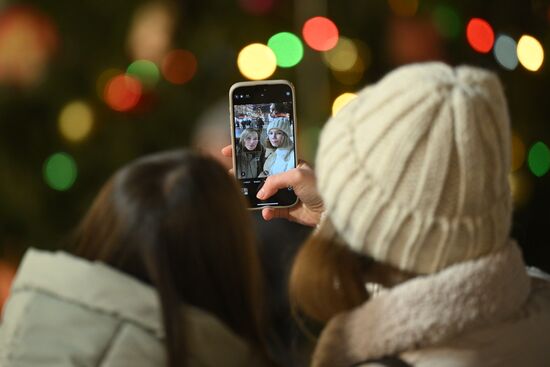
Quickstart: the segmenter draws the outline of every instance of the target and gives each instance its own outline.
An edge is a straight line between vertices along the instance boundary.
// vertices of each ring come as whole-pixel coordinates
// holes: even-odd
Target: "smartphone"
[[[235,177],[239,181],[243,195],[247,198],[250,209],[260,209],[264,207],[289,207],[297,204],[297,198],[292,188],[281,189],[277,193],[267,200],[259,200],[255,196],[268,176],[287,171],[297,166],[297,146],[295,96],[294,87],[289,81],[281,80],[240,82],[231,86],[229,93],[231,130],[233,154],[233,165]]]

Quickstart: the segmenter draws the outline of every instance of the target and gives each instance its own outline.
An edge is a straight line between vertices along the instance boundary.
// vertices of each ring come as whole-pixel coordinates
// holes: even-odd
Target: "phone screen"
[[[281,207],[290,206],[296,203],[297,199],[291,188],[280,190],[276,195],[264,201],[256,199],[256,194],[268,176],[284,172],[296,167],[297,159],[296,154],[296,127],[294,97],[294,93],[291,83],[284,81],[268,81],[266,82],[248,82],[238,83],[233,86],[230,93],[231,103],[234,167],[235,176],[240,182],[242,192],[248,200],[250,208],[275,207]]]

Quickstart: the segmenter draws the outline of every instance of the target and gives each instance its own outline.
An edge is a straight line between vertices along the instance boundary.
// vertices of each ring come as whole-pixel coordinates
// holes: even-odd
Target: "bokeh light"
[[[461,20],[459,15],[457,11],[453,8],[449,6],[439,4],[441,5],[437,5],[433,11],[432,16],[433,21],[437,29],[442,36],[448,38],[456,38],[460,34],[461,28]]]
[[[538,177],[542,177],[547,173],[550,168],[550,149],[544,143],[539,141],[533,145],[529,151],[528,156],[528,164],[529,168],[534,175]]]
[[[273,8],[275,1],[273,0],[239,0],[239,4],[244,11],[252,15],[264,15],[270,12]]]
[[[107,85],[110,81],[112,79],[116,76],[122,74],[124,74],[124,71],[120,69],[114,68],[109,68],[100,73],[100,74],[97,79],[96,84],[96,89],[97,95],[102,101],[104,98],[105,90]]]
[[[520,62],[527,70],[532,71],[537,71],[541,67],[544,60],[544,51],[542,46],[538,40],[531,36],[527,35],[523,35],[518,42],[517,47],[517,52],[518,58]]]
[[[306,21],[303,27],[302,32],[303,37],[307,45],[313,49],[319,51],[327,51],[336,46],[338,42],[339,34],[337,26],[328,18],[317,16]]]
[[[152,88],[158,83],[160,76],[160,72],[156,64],[151,61],[147,60],[138,60],[133,62],[128,66],[127,70],[127,74],[136,78],[140,81],[145,88]]]
[[[277,61],[277,65],[281,67],[292,67],[298,64],[302,60],[304,52],[303,46],[301,40],[295,35],[288,32],[281,32],[272,36],[268,41],[268,46],[275,54]]]
[[[127,43],[130,54],[133,60],[150,60],[157,64],[160,64],[163,56],[167,53],[171,46],[178,11],[176,6],[166,1],[148,1],[136,7],[130,26]]]
[[[525,145],[520,137],[516,134],[512,134],[511,140],[512,150],[512,159],[511,166],[512,164],[511,171],[513,172],[518,170],[523,165],[525,158],[526,150]]]
[[[482,19],[478,18],[472,18],[468,23],[467,27],[466,32],[467,39],[471,47],[476,51],[482,53],[488,53],[492,49],[494,42],[494,32],[492,28],[488,22]]]
[[[516,49],[516,42],[510,37],[506,35],[499,35],[496,40],[493,51],[495,58],[500,65],[504,68],[508,70],[513,70],[517,67],[518,63],[518,59]]]
[[[418,9],[418,0],[388,0],[389,5],[395,15],[406,17],[414,16]]]
[[[59,191],[64,191],[72,187],[77,177],[77,167],[73,158],[68,154],[64,152],[59,152],[50,156],[44,163],[43,172],[44,178],[47,184],[52,188]]]
[[[93,114],[89,105],[82,101],[77,100],[67,104],[61,111],[58,122],[59,130],[64,138],[70,141],[77,142],[82,140],[88,136],[91,131],[93,124]]]
[[[141,84],[137,79],[127,75],[117,75],[110,80],[105,87],[104,96],[105,101],[113,110],[122,112],[132,110],[138,103],[142,94],[142,89]]]
[[[356,98],[357,96],[356,94],[352,93],[344,93],[340,95],[334,100],[332,107],[332,114],[333,116],[337,114],[340,110],[352,100]]]
[[[237,60],[238,68],[242,75],[251,80],[260,80],[268,78],[275,72],[277,65],[277,61],[275,53],[266,45],[258,43],[254,43],[243,48],[239,53]]]
[[[37,9],[27,5],[20,5],[4,8],[0,0],[0,82],[25,87],[31,87],[43,80],[48,64],[58,47],[59,39],[55,25],[49,17]]]
[[[163,59],[161,69],[163,75],[165,79],[174,84],[185,84],[193,78],[197,71],[197,60],[194,54],[188,50],[176,49],[169,52]]]
[[[348,38],[344,37],[340,37],[336,46],[330,50],[323,53],[323,58],[326,65],[331,69],[337,71],[345,71],[349,70],[356,64],[358,56],[358,51],[356,46],[354,42]]]
[[[371,63],[372,57],[371,51],[367,44],[362,41],[357,39],[352,39],[353,42],[357,51],[357,57],[354,64],[350,69],[343,71],[339,71],[331,69],[332,74],[336,80],[345,85],[355,85],[361,81],[366,70],[370,67]]]
[[[531,198],[533,190],[532,176],[527,176],[524,172],[520,171],[516,171],[509,175],[509,182],[512,196],[514,204],[514,207],[519,207],[524,205],[528,203]]]

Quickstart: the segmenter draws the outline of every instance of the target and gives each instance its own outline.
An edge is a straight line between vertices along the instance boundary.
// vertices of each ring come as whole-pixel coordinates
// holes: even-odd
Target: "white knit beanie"
[[[286,117],[274,117],[269,123],[266,130],[269,134],[270,129],[278,129],[284,132],[288,137],[292,137],[290,125],[290,120]]]
[[[500,82],[494,74],[478,68],[464,66],[453,68],[442,63],[411,64],[397,69],[375,85],[362,90],[357,97],[330,120],[323,129],[316,159],[316,168],[319,190],[325,202],[327,216],[340,236],[352,249],[403,270],[421,274],[435,272],[454,263],[476,258],[497,250],[508,243],[512,209],[508,178],[510,163],[510,126],[506,103]]]

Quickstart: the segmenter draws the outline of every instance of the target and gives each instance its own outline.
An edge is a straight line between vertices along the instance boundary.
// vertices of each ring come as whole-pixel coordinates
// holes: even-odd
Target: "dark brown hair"
[[[76,232],[76,255],[94,261],[101,261],[154,286],[158,292],[162,309],[168,359],[168,366],[185,366],[185,316],[182,312],[182,304],[193,305],[214,315],[245,340],[263,356],[267,356],[262,328],[259,262],[244,201],[234,181],[221,165],[213,160],[188,151],[174,151],[153,155],[133,162],[119,170],[104,186]]]

